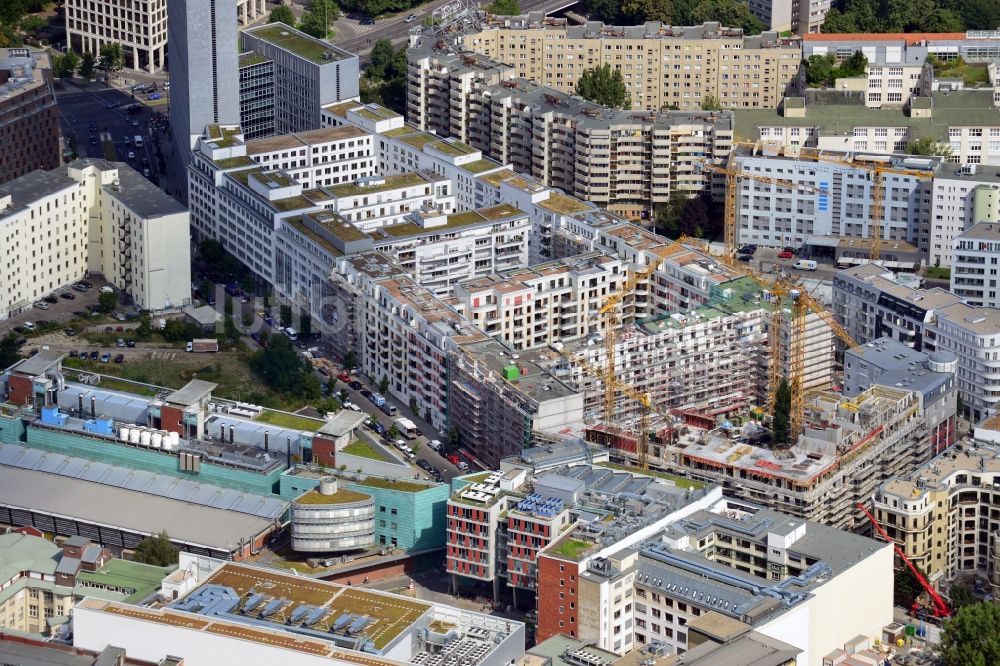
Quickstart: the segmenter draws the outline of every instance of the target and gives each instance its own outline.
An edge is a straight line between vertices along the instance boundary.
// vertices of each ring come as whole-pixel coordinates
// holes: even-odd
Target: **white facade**
[[[141,309],[158,310],[177,308],[190,303],[190,253],[187,211],[127,165],[96,160],[79,160],[51,172],[34,172],[0,187],[0,238],[14,251],[8,253],[8,260],[0,269],[0,284],[4,293],[0,300],[0,319],[16,314],[40,298],[84,277],[87,271],[103,274],[110,283],[130,295]]]
[[[962,234],[981,222],[1000,222],[1000,167],[943,167],[939,174],[934,180],[932,192],[932,211],[927,248],[921,247],[928,254],[929,265],[951,266],[953,261],[953,248]],[[953,176],[949,169],[954,169]],[[953,279],[956,271],[952,270]]]
[[[375,176],[328,189],[334,198],[331,208],[360,229],[367,232],[382,227],[406,222],[411,212],[425,210],[448,214],[455,212],[455,197],[449,180],[426,171],[385,177]]]
[[[65,7],[67,36],[69,44],[79,53],[90,52],[99,58],[101,46],[114,43],[122,44],[126,68],[154,72],[164,69],[167,40],[167,0],[150,0],[125,4],[117,2],[82,0],[67,0]]]
[[[372,150],[372,136],[363,131],[352,127],[339,127],[314,130],[254,140],[246,143],[246,155],[266,168],[283,170],[298,181],[306,189],[351,182],[373,176],[376,172],[377,165]]]
[[[970,305],[997,308],[1000,304],[998,281],[1000,268],[1000,223],[979,223],[955,239],[953,260],[951,264],[950,290]]]

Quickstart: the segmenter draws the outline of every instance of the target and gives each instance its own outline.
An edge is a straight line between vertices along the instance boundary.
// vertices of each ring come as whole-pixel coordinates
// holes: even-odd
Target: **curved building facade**
[[[341,487],[335,479],[328,477],[322,479],[319,487],[304,494],[291,504],[291,540],[293,550],[301,552],[332,552],[362,549],[374,545],[375,502],[373,496]]]

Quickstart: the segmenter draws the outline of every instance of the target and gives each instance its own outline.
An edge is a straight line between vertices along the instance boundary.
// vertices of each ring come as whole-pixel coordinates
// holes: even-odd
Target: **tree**
[[[109,43],[101,46],[98,67],[109,74],[113,74],[124,67],[124,51],[121,43]]]
[[[894,578],[894,604],[908,608],[912,606],[918,597],[924,590],[918,579],[907,566],[895,571]],[[920,575],[924,575],[923,570]]]
[[[491,14],[498,15],[516,16],[521,14],[521,8],[518,0],[493,0],[495,1],[485,7],[485,11]]]
[[[13,333],[8,333],[0,342],[0,369],[6,369],[15,363],[20,360],[20,356],[17,343],[17,336]]]
[[[135,330],[135,336],[141,340],[148,340],[152,333],[151,320],[149,314],[145,313],[141,315],[139,325]]]
[[[386,393],[389,387],[389,382],[387,377],[383,376],[379,384],[379,389],[380,393]]]
[[[304,337],[308,337],[312,334],[311,327],[312,320],[311,313],[305,310],[300,311],[299,328],[299,334]]]
[[[977,603],[958,609],[955,615],[944,623],[941,646],[941,653],[945,666],[991,666],[1000,663],[1000,605],[992,603]]]
[[[291,27],[295,27],[295,18],[290,8],[286,5],[280,5],[270,12],[269,22],[274,23],[278,22],[283,23]]]
[[[48,20],[42,16],[30,15],[20,20],[19,25],[20,31],[27,36],[34,36],[39,32],[47,28],[48,26]]]
[[[88,80],[93,78],[94,72],[96,65],[96,59],[93,53],[87,50],[82,57],[78,69],[78,73],[81,78]]]
[[[598,104],[614,108],[630,109],[631,99],[620,70],[613,70],[608,63],[591,69],[585,70],[576,83],[576,93],[582,97]]]
[[[907,143],[905,150],[908,153],[914,155],[927,155],[925,156],[935,155],[947,158],[951,156],[952,152],[950,146],[936,141],[932,138],[928,137],[913,139]]]
[[[288,338],[284,336],[274,336],[269,342],[268,346],[255,353],[251,358],[250,365],[266,384],[276,391],[312,399],[318,398],[321,394],[320,384],[305,361],[296,352]]]
[[[101,312],[108,313],[114,311],[118,304],[118,296],[113,292],[102,292],[98,298],[98,307]]]
[[[172,544],[166,532],[160,532],[159,534],[147,537],[137,546],[132,559],[136,562],[162,567],[176,565],[179,561],[179,549]]]
[[[59,78],[73,78],[80,63],[80,59],[71,48],[64,54],[55,56],[53,66],[54,74]]]
[[[330,28],[331,24],[340,16],[339,7],[331,0],[310,0],[309,8],[303,15],[298,27],[304,32],[312,36],[322,39],[333,37],[333,32]]]
[[[349,350],[346,354],[344,358],[344,365],[347,370],[354,368],[357,364],[357,355],[353,350]]]
[[[673,0],[622,0],[620,12],[626,18],[637,23],[648,21],[661,21],[670,23],[673,11]]]
[[[688,197],[683,191],[676,189],[671,192],[667,205],[658,206],[655,214],[654,225],[657,232],[670,238],[678,238],[681,234],[681,219],[688,202]]]
[[[836,63],[836,57],[832,54],[825,55],[813,55],[802,61],[805,68],[806,80],[807,84],[811,86],[832,86],[835,80],[834,72]]]
[[[395,54],[395,50],[390,39],[386,38],[381,38],[375,42],[370,53],[370,64],[366,71],[367,78],[378,81],[386,78],[386,70],[391,66]]]
[[[680,221],[680,227],[681,233],[698,238],[703,238],[710,222],[707,203],[702,196],[696,196],[687,201],[682,213]]]
[[[189,341],[201,336],[202,332],[200,328],[192,322],[180,319],[171,319],[166,322],[161,333],[164,339],[169,342],[174,342]]]
[[[978,601],[972,592],[968,587],[956,584],[951,586],[949,590],[949,596],[950,604],[953,610],[957,610],[966,606],[972,605],[978,602]]]
[[[286,305],[282,305],[280,308],[280,322],[283,327],[289,327],[292,323],[292,310],[290,306]]]
[[[772,416],[772,443],[776,446],[782,446],[789,442],[789,435],[791,399],[791,393],[790,386],[786,378],[782,378],[777,390],[776,400],[774,413]],[[779,331],[774,331],[774,335],[778,335]]]
[[[715,111],[722,110],[722,106],[714,95],[708,95],[703,98],[701,105],[701,109],[708,111]]]
[[[868,61],[866,56],[860,51],[856,51],[850,56],[843,60],[839,68],[838,78],[859,76],[865,73],[866,68]]]
[[[394,440],[398,438],[400,434],[399,430],[396,424],[394,422],[390,427],[387,433],[387,439]]]
[[[745,34],[752,35],[759,34],[764,28],[763,23],[750,12],[749,5],[738,0],[700,0],[691,11],[691,18],[694,24],[699,24],[709,21],[719,21],[724,26],[742,28]]]

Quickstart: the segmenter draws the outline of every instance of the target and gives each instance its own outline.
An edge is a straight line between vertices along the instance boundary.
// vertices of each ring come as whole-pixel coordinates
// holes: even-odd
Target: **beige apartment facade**
[[[566,93],[574,91],[577,79],[588,69],[604,65],[620,70],[631,95],[632,109],[661,109],[700,110],[711,97],[723,108],[775,108],[783,97],[797,89],[802,49],[794,40],[780,38],[774,31],[748,37],[739,29],[725,27],[714,21],[697,26],[677,27],[651,21],[639,26],[609,26],[593,21],[581,26],[571,26],[561,19],[532,20],[528,15],[495,20],[479,32],[464,34],[460,41],[464,48],[512,67],[517,75]]]

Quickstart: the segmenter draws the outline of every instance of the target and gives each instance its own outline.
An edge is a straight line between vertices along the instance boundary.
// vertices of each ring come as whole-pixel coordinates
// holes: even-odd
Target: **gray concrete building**
[[[236,124],[240,122],[239,106],[238,55],[236,5],[233,1],[208,0],[168,0],[168,38],[170,46],[171,96],[170,114],[177,151],[185,163],[196,138],[201,135],[209,124]]]
[[[275,113],[274,120],[274,133],[279,135],[321,128],[321,107],[342,101],[355,100],[359,97],[359,61],[357,56],[281,23],[271,23],[242,32],[243,48],[257,53],[273,61]]]
[[[240,53],[239,61],[240,125],[246,140],[270,137],[274,135],[275,117],[275,98],[274,63],[267,57],[254,52]]]

